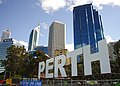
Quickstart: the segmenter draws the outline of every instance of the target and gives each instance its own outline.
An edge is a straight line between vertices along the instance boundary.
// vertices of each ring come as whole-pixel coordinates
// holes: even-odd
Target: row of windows
[[[86,5],[77,7],[73,10],[73,18],[74,22],[73,20],[74,26],[74,48],[76,49],[83,46],[90,44],[91,48],[92,49],[90,49],[92,53],[96,52],[98,51],[98,47],[97,45],[99,44],[97,44],[100,39],[101,41],[104,37],[103,34],[102,25],[101,21],[100,16],[96,10],[94,10],[91,4]]]
[[[6,55],[7,48],[8,48],[13,45],[13,41],[9,42],[4,42],[0,44],[0,59],[5,59]]]

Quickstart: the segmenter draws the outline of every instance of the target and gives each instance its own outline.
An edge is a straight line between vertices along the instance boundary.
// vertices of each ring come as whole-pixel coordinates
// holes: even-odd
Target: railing
[[[120,86],[120,79],[110,80],[79,80],[65,79],[43,79],[42,82],[42,86]]]

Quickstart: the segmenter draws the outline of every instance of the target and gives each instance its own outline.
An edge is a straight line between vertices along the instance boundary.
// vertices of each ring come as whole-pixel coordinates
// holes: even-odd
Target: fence
[[[43,79],[42,82],[42,86],[120,86],[120,80],[119,79],[113,80],[89,80],[91,81],[85,80],[79,80],[65,79]]]

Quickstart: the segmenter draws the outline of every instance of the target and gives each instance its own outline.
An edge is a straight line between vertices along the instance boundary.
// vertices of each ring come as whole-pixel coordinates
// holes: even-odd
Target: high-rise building
[[[0,43],[0,60],[4,60],[7,54],[6,51],[7,53],[7,48],[11,47],[12,45],[19,46],[23,46],[23,45],[19,43],[15,40],[11,38],[9,39],[4,39],[2,43]]]
[[[42,46],[38,46],[33,50],[41,50],[42,51],[46,54],[48,54],[48,47]]]
[[[102,24],[101,17],[98,12],[99,11],[97,11],[93,8],[92,4],[85,4],[87,5],[83,5],[75,7],[74,6],[73,15],[74,33],[74,49],[76,49],[82,47],[86,45],[90,45],[91,54],[92,53],[98,52],[99,48],[98,50],[98,41],[102,40],[103,38],[104,40],[103,28]]]
[[[57,49],[65,49],[65,24],[62,23],[58,21],[54,21],[56,22],[53,22],[49,28],[49,34],[48,47],[48,54],[50,57],[54,57],[54,51]]]
[[[32,30],[30,34],[29,39],[28,51],[30,51],[34,50],[34,47],[35,49],[37,45],[38,47],[39,35],[40,29],[40,25],[37,26],[37,27]]]
[[[0,73],[4,72],[5,70],[5,68],[2,64],[2,60],[0,60]]]
[[[4,39],[9,39],[11,34],[10,30],[6,30],[4,31],[3,31],[1,39],[1,41],[2,43]]]

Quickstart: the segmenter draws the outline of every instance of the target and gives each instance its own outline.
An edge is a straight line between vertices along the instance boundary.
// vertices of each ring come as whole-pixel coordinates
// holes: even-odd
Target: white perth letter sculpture
[[[77,56],[83,54],[84,60],[84,74],[87,75],[92,75],[92,71],[91,62],[96,61],[100,61],[100,64],[101,74],[110,73],[111,73],[111,71],[109,59],[108,50],[106,42],[106,40],[104,39],[98,42],[99,52],[91,54],[90,53],[90,45],[85,46],[81,48],[80,48],[68,53],[67,56],[69,58],[71,58],[71,76],[78,76],[77,67]],[[45,64],[44,62],[40,62],[39,64],[38,77],[40,80],[40,73],[44,71],[44,69],[46,69],[46,76],[44,77],[49,78],[58,77],[58,69],[59,69],[62,76],[63,77],[67,77],[65,70],[63,66],[64,66],[66,61],[66,57],[64,55],[60,55],[60,56],[55,57],[55,61],[54,63],[54,58],[53,58],[46,60],[46,68],[45,68]],[[53,66],[55,67],[54,69],[54,73],[49,73],[48,71],[51,69],[53,69]],[[58,64],[58,60],[60,60],[61,58],[61,64]],[[50,67],[49,63],[50,63],[52,62],[55,64],[53,65],[51,65]]]
[[[98,42],[99,52],[92,54],[90,54],[90,46],[88,45],[89,46],[84,46],[83,49],[84,54],[83,52],[84,60],[84,74],[87,75],[92,75],[92,73],[91,62],[99,60],[100,62],[101,73],[103,74],[106,73],[111,73],[111,71],[109,59],[108,50],[105,38],[104,40],[102,40]]]

